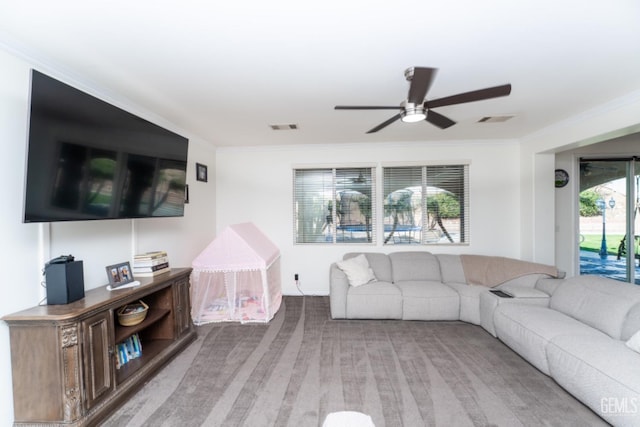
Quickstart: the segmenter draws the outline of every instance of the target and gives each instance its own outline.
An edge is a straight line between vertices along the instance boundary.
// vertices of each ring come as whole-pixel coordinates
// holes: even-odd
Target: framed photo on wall
[[[196,178],[198,181],[207,182],[208,180],[208,173],[207,166],[199,163],[196,163]]]

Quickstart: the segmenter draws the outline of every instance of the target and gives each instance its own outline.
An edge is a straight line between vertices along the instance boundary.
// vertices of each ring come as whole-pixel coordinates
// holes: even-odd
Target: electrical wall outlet
[[[294,280],[297,281],[299,280],[299,276],[296,272],[296,274],[294,274]]]

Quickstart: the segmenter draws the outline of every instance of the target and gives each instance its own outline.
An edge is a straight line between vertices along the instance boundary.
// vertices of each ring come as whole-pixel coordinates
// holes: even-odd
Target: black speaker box
[[[72,261],[72,262],[56,264],[48,264],[45,268],[47,299],[47,305],[53,305],[67,304],[83,298],[84,298],[84,289],[83,266],[82,261]]]

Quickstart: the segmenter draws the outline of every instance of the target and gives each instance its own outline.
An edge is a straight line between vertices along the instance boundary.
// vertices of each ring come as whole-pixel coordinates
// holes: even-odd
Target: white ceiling
[[[0,0],[0,44],[34,61],[44,73],[51,69],[68,81],[133,104],[172,123],[189,136],[198,136],[218,146],[266,145],[503,138],[519,138],[640,89],[640,3],[636,0],[511,0],[369,1],[327,0],[312,3],[301,0],[241,1],[185,1],[117,0],[97,2],[82,0]],[[436,109],[459,123],[445,131],[426,123],[395,123],[377,133],[368,135],[364,132],[394,115],[395,111],[334,111],[334,105],[399,105],[409,90],[403,74],[408,66],[438,67],[439,71],[426,99],[508,83],[513,85],[511,96]],[[481,117],[496,115],[516,115],[505,123],[476,123]],[[272,131],[269,124],[298,123],[299,131]]]

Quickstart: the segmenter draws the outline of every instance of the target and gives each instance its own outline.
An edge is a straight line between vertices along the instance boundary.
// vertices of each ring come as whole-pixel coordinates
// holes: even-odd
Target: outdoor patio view
[[[579,222],[580,232],[580,274],[590,274],[601,275],[622,281],[630,281],[640,285],[640,216],[637,212],[640,208],[640,195],[638,191],[640,176],[635,173],[633,178],[628,178],[629,170],[629,161],[619,160],[597,161],[592,160],[586,161],[580,162],[580,218]],[[635,193],[628,197],[630,187]],[[631,234],[630,229],[635,231]],[[634,181],[629,185],[630,180]]]

